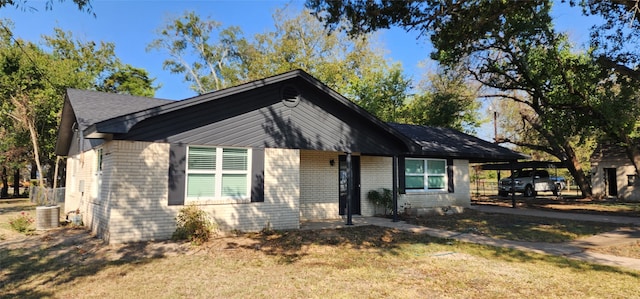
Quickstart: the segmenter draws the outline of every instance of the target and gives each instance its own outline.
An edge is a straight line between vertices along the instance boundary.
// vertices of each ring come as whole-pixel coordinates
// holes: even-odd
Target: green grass
[[[122,298],[126,297],[155,298],[408,298],[440,297],[461,298],[517,298],[584,297],[631,298],[640,293],[640,272],[568,260],[562,257],[542,255],[500,248],[462,243],[378,227],[366,226],[335,230],[272,232],[215,239],[182,255],[151,248],[154,243],[130,244],[105,251],[98,250],[78,251],[75,246],[46,241],[30,250],[0,248],[0,292],[0,296],[26,298],[52,297],[61,298]],[[146,251],[154,253],[146,256],[135,254]],[[115,259],[113,253],[121,254]]]

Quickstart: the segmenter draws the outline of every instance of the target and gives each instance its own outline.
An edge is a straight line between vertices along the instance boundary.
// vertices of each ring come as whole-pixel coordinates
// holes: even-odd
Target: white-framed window
[[[189,146],[187,151],[186,186],[186,198],[194,200],[230,199],[245,199],[250,197],[250,150],[243,148],[229,148],[198,146]]]
[[[407,158],[405,161],[405,189],[408,191],[447,191],[447,165],[446,160],[440,159],[427,159]]]
[[[99,148],[97,149],[96,150],[96,160],[95,183],[93,189],[93,196],[96,200],[100,200],[101,198],[101,191],[103,176],[103,161],[104,157],[103,152],[103,148]]]

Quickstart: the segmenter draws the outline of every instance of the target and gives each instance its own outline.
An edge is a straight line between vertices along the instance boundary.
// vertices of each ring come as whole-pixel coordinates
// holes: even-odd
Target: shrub
[[[34,219],[28,214],[23,211],[24,212],[21,212],[19,216],[14,218],[11,218],[9,222],[11,228],[21,233],[24,233],[30,230],[30,227],[33,222],[34,224]]]
[[[181,209],[177,217],[176,216],[177,226],[176,230],[172,236],[172,240],[188,240],[194,244],[199,245],[208,241],[212,235],[217,226],[208,216],[203,210],[194,205],[189,205]]]
[[[381,191],[376,190],[372,190],[367,193],[367,197],[376,207],[381,206],[384,208],[384,214],[386,215],[389,210],[393,209],[392,195],[392,191],[386,188],[382,188]]]

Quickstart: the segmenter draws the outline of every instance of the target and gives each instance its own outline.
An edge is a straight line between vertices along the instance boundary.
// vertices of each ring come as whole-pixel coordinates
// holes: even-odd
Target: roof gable
[[[107,138],[133,140],[237,146],[278,147],[323,150],[360,152],[374,154],[386,154],[407,152],[414,143],[335,91],[301,70],[295,70],[286,73],[183,100],[169,103],[95,122],[82,130],[86,138]],[[286,87],[292,87],[298,94],[286,95],[292,91]],[[295,99],[296,103],[286,102]]]
[[[156,107],[174,101],[161,99],[136,96],[75,89],[67,89],[65,100],[63,107],[60,125],[58,129],[58,137],[56,143],[56,154],[61,155],[66,155],[75,129],[82,132],[97,122],[103,121],[109,119],[125,114],[148,109],[152,107]]]
[[[169,142],[167,143],[257,147],[273,147],[335,151],[359,152],[364,154],[403,155],[468,159],[473,162],[500,161],[511,161],[528,157],[509,149],[451,129],[399,124],[386,124],[302,70],[296,70],[278,75],[179,101],[173,101],[70,89],[67,94],[56,149],[58,155],[67,155],[73,129],[73,123],[77,121],[77,129],[87,138]]]

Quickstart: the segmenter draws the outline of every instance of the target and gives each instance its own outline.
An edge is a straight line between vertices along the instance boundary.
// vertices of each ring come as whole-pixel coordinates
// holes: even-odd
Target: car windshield
[[[508,178],[519,178],[532,177],[533,171],[534,170],[515,170],[513,175]],[[537,170],[535,173],[537,177],[544,178],[549,177],[547,172],[545,171],[543,171]]]

